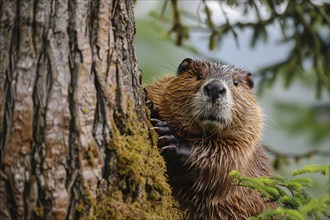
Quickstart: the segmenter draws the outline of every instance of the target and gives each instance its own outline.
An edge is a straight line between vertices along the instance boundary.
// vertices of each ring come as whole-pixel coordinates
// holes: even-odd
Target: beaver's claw
[[[167,153],[174,154],[175,154],[177,149],[178,141],[178,140],[174,133],[168,125],[167,123],[158,119],[157,119],[154,118],[150,119],[154,127],[152,127],[157,133],[159,135],[158,140],[158,146],[164,153],[169,154]]]

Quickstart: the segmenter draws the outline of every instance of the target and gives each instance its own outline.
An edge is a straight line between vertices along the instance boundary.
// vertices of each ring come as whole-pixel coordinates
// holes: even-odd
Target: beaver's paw
[[[158,119],[152,118],[151,121],[154,127],[152,128],[159,134],[158,142],[158,146],[161,150],[161,153],[164,158],[165,159],[169,176],[178,176],[183,169],[184,171],[185,164],[191,154],[190,142],[176,135],[166,122]]]
[[[158,146],[161,150],[161,154],[165,159],[167,166],[168,172],[170,176],[174,176],[179,175],[185,165],[184,165],[190,156],[191,152],[190,143],[186,140],[176,135],[166,122],[158,119],[152,118],[151,121],[154,127],[153,128],[158,134]]]
[[[173,156],[177,153],[178,143],[179,143],[178,139],[175,134],[171,129],[167,123],[158,119],[153,118],[151,119],[150,119],[154,127],[151,129],[154,129],[157,133],[159,137],[158,138],[158,146],[162,151],[164,153],[168,155],[169,156]]]

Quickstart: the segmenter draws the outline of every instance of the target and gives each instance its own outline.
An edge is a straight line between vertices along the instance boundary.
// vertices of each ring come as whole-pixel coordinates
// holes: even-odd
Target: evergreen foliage
[[[257,220],[268,219],[271,217],[278,219],[284,218],[285,219],[295,219],[299,220],[310,219],[319,219],[330,218],[329,208],[330,200],[329,186],[325,187],[328,192],[318,198],[314,198],[309,194],[308,189],[312,187],[314,182],[313,179],[306,177],[298,177],[293,179],[289,179],[279,176],[252,178],[241,175],[237,170],[233,170],[230,175],[236,178],[238,186],[248,187],[252,190],[257,190],[270,201],[274,201],[278,202],[279,206],[278,208],[272,210],[268,210],[258,216],[251,218],[251,220]],[[305,166],[301,169],[292,171],[292,176],[299,176],[303,174],[308,174],[318,173],[328,177],[329,179],[330,166],[312,165],[314,164]]]

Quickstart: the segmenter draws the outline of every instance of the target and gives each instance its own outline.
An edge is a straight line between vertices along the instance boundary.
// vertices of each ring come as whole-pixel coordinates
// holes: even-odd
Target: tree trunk
[[[75,219],[88,217],[102,219],[168,219],[177,217],[177,212],[172,206],[173,202],[164,175],[164,163],[153,143],[154,134],[148,129],[143,90],[141,86],[141,75],[137,63],[134,44],[135,27],[132,0],[95,0],[86,1],[56,0],[12,1],[0,0],[0,148],[0,219]]]

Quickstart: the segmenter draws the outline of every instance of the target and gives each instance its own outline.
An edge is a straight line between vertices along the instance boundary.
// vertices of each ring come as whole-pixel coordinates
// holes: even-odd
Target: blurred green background
[[[284,74],[277,76],[268,73],[264,68],[280,62],[291,53],[302,50],[306,50],[301,56],[310,56],[308,47],[303,49],[303,42],[284,41],[280,23],[276,21],[264,28],[267,33],[267,37],[261,35],[252,43],[256,31],[251,28],[237,28],[234,33],[219,33],[221,39],[217,41],[215,47],[210,40],[213,31],[208,31],[212,24],[202,25],[208,22],[208,15],[212,17],[213,26],[219,26],[226,23],[228,18],[232,23],[239,22],[254,22],[258,17],[265,18],[271,13],[268,7],[257,3],[258,12],[252,10],[245,13],[242,5],[227,5],[223,2],[219,7],[219,1],[206,1],[207,9],[199,1],[179,1],[179,5],[182,10],[182,22],[189,26],[189,37],[182,42],[180,47],[176,45],[178,41],[174,32],[169,33],[175,18],[173,8],[168,4],[164,6],[164,1],[137,0],[135,12],[137,29],[137,37],[136,42],[139,65],[142,71],[144,83],[151,83],[166,74],[175,74],[177,67],[184,58],[189,57],[199,59],[210,59],[232,64],[254,73],[256,82],[255,91],[259,102],[263,109],[265,117],[265,125],[263,143],[279,153],[270,156],[278,168],[276,172],[284,176],[289,176],[292,169],[300,168],[305,164],[315,163],[319,164],[330,165],[330,130],[329,87],[324,86],[320,90],[317,75],[313,70],[313,62],[307,59],[302,61],[304,71],[293,78]],[[316,24],[315,30],[327,43],[327,48],[320,48],[329,54],[329,28],[322,24]],[[324,190],[327,179],[317,176],[314,194],[321,194]],[[289,69],[274,68],[273,72],[286,72],[294,71],[299,68],[299,63],[293,63]],[[329,71],[328,66],[322,64],[320,68],[329,80]],[[286,3],[276,5],[278,11],[285,10]],[[286,31],[290,34],[294,30],[289,27]],[[325,4],[324,1],[317,1],[316,4]],[[304,153],[314,151],[309,156]],[[301,11],[304,17],[307,12]],[[209,9],[212,13],[208,14]],[[294,50],[295,46],[299,49]]]

